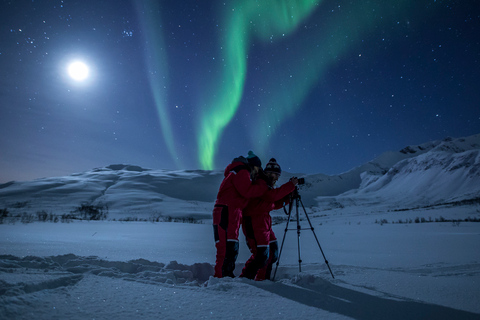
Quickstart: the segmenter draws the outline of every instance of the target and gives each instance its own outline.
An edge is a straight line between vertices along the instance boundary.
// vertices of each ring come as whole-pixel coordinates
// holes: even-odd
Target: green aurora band
[[[161,22],[158,17],[159,16],[160,8],[157,1],[151,0],[135,2],[136,9],[142,29],[145,35],[145,40],[149,45],[146,51],[145,57],[148,69],[148,73],[150,88],[156,107],[162,133],[165,142],[169,152],[178,167],[181,167],[180,161],[176,151],[173,132],[168,111],[166,107],[168,84],[168,66],[167,55],[165,51],[165,45],[162,33]]]
[[[222,132],[237,112],[243,93],[247,68],[247,48],[252,40],[256,38],[267,40],[273,34],[286,34],[295,30],[301,21],[310,15],[319,4],[319,0],[265,0],[261,1],[239,1],[234,8],[227,8],[229,14],[226,15],[226,33],[224,41],[225,53],[223,57],[225,62],[219,84],[220,90],[214,101],[208,104],[202,115],[198,133],[198,149],[200,163],[203,169],[210,170],[214,168],[214,158]]]

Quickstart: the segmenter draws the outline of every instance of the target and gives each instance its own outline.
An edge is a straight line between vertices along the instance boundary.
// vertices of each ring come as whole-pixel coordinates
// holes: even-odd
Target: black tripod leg
[[[327,266],[330,272],[333,279],[334,279],[334,276],[332,271],[327,260],[323,251],[320,244],[313,227],[308,215],[301,200],[300,201],[300,202],[304,211],[305,215],[307,219],[311,229],[314,235],[316,241],[324,259]]]
[[[271,280],[274,281],[280,261],[281,256],[286,235],[290,221],[291,215],[291,210],[288,214],[288,217],[286,225],[284,234],[281,245],[278,257],[276,264],[276,268],[275,269],[274,274]]]
[[[297,224],[297,246],[298,258],[299,268],[299,272],[301,272],[301,265],[302,261],[301,257],[301,253],[300,238],[301,230],[299,214],[298,208],[299,210],[299,204],[298,199],[299,198],[295,199],[296,203],[296,210],[297,218],[296,216]]]

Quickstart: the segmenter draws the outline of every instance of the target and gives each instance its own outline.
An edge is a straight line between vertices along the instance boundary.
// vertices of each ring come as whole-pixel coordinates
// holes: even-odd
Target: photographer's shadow
[[[405,299],[406,300],[395,300],[392,298],[375,296],[336,285],[326,280],[322,280],[317,278],[314,285],[302,284],[294,286],[285,284],[278,282],[252,282],[254,286],[299,303],[324,310],[329,312],[344,315],[356,319],[374,320],[379,319],[400,320],[411,319],[479,319],[479,315],[474,313],[422,302]]]

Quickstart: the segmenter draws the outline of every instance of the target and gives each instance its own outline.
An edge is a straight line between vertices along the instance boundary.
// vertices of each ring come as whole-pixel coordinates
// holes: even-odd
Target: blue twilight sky
[[[0,1],[0,182],[64,175],[121,162],[155,169],[222,169],[235,157],[254,149],[264,163],[275,156],[284,170],[291,172],[337,174],[369,161],[384,152],[443,138],[467,136],[480,132],[480,35],[480,1],[403,0],[399,1],[268,0],[262,1],[196,1],[50,0]],[[69,73],[69,64],[80,60],[88,69],[86,80],[74,80]]]

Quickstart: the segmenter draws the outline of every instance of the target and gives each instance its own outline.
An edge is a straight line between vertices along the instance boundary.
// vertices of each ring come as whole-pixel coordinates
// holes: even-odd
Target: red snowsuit
[[[220,186],[213,212],[213,223],[216,251],[216,259],[214,276],[219,278],[227,276],[234,277],[234,270],[239,248],[238,240],[240,224],[242,219],[242,211],[248,203],[249,198],[258,197],[268,190],[267,184],[258,185],[254,185],[250,177],[250,172],[245,158],[241,157],[236,159],[225,169],[224,178]]]
[[[278,257],[278,246],[275,235],[272,229],[270,211],[282,208],[285,203],[288,203],[289,199],[288,195],[295,190],[295,186],[292,182],[288,182],[277,188],[272,188],[268,191],[258,198],[251,199],[243,212],[242,229],[246,238],[247,244],[252,254],[246,263],[242,271],[241,277],[245,277],[250,279],[261,280],[269,279],[273,263],[277,261]],[[256,184],[268,186],[267,182],[262,179],[258,179]]]

